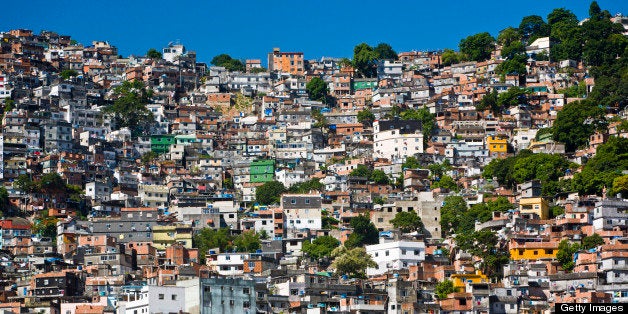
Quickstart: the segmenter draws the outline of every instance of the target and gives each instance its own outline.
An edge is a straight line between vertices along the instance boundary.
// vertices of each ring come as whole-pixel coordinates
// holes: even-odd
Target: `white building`
[[[400,61],[395,61],[385,60],[378,63],[377,73],[379,79],[386,78],[400,78],[403,73],[403,63]]]
[[[245,260],[249,258],[249,253],[222,253],[214,255],[208,257],[206,262],[210,269],[210,270],[215,271],[219,274],[225,276],[236,276],[244,274],[243,266]]]
[[[416,265],[425,260],[425,243],[421,242],[404,240],[389,241],[382,237],[379,244],[372,245],[368,245],[365,247],[367,252],[377,264],[377,268],[367,268],[367,275],[370,276],[383,274],[390,270],[396,270],[405,269],[412,265]]]
[[[183,55],[186,53],[186,49],[183,45],[177,44],[175,45],[171,44],[167,47],[162,49],[164,50],[162,55],[163,59],[170,62],[174,62],[178,57]]]
[[[9,89],[8,83],[8,79],[6,75],[0,75],[0,99],[9,98],[11,97],[11,93],[13,91]]]
[[[389,121],[375,121],[374,125],[373,148],[373,157],[378,158],[386,158],[392,160],[396,158],[405,158],[419,153],[423,153],[423,138],[421,122],[414,120],[391,120]]]
[[[528,55],[542,53],[540,52],[544,52],[549,54],[550,50],[550,38],[548,37],[542,37],[537,39],[528,46],[526,48],[526,52]]]
[[[289,231],[293,231],[305,229],[314,230],[320,230],[322,227],[322,206],[322,202],[320,194],[283,194],[281,201],[281,206],[286,217],[286,227]]]

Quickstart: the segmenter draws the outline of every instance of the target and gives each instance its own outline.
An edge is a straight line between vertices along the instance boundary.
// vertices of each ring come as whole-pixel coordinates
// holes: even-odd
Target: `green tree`
[[[253,74],[268,72],[268,69],[263,67],[254,67],[250,69],[249,72]]]
[[[589,236],[585,236],[582,240],[582,248],[586,250],[598,247],[599,246],[605,244],[604,240],[599,234],[595,233],[593,235]]]
[[[350,226],[353,230],[345,242],[345,246],[348,248],[352,248],[359,247],[370,244],[377,244],[379,241],[379,233],[377,229],[367,214],[364,214],[353,217],[350,221]]]
[[[4,213],[9,207],[9,194],[5,187],[4,186],[0,186],[0,217],[4,217]]]
[[[527,104],[527,96],[530,92],[524,88],[513,86],[505,92],[498,95],[497,104],[501,111],[505,108],[515,107],[521,104]]]
[[[325,257],[330,257],[332,251],[340,245],[340,243],[335,237],[329,236],[321,236],[311,241],[304,241],[302,251],[308,254],[311,258],[318,259]]]
[[[311,114],[315,122],[312,126],[316,128],[324,128],[328,125],[326,117],[317,109],[311,109]]]
[[[12,111],[15,107],[15,102],[13,99],[7,98],[4,101],[4,105],[2,109],[3,109],[3,114]]]
[[[468,56],[468,59],[479,62],[490,59],[492,52],[494,48],[495,39],[488,32],[484,32],[473,35],[467,37],[461,40],[459,46],[460,50],[464,55]]]
[[[397,54],[388,43],[380,43],[373,49],[377,56],[377,59],[382,60],[395,60],[399,59]]]
[[[441,55],[441,65],[444,66],[448,66],[452,64],[456,64],[460,62],[462,58],[462,56],[458,53],[453,50],[449,49],[444,49],[442,54]]]
[[[377,184],[389,184],[390,180],[388,176],[384,171],[376,169],[377,170],[373,170],[369,178],[370,181],[372,181]]]
[[[351,171],[350,176],[359,177],[363,177],[370,178],[372,173],[372,169],[371,169],[367,166],[363,164],[359,164],[356,168]]]
[[[66,183],[60,175],[55,172],[43,174],[38,183],[40,191],[44,193],[49,194],[60,194],[66,192]]]
[[[523,17],[519,26],[520,31],[524,40],[526,40],[528,44],[541,37],[546,37],[550,35],[550,28],[548,24],[543,20],[543,18],[537,15],[532,15]]]
[[[352,61],[350,59],[346,58],[340,58],[342,59],[338,62],[338,66],[341,68],[348,67],[352,67]]]
[[[482,97],[481,101],[476,105],[476,110],[482,111],[483,110],[489,110],[496,116],[500,115],[501,113],[500,108],[498,105],[498,93],[496,89],[494,89],[489,93],[488,93]]]
[[[526,64],[527,60],[526,54],[518,53],[498,65],[495,71],[499,74],[504,75],[525,75],[527,72]]]
[[[525,68],[525,62],[527,59],[525,54],[526,50],[525,49],[525,45],[519,41],[517,41],[503,47],[501,51],[501,56],[508,59],[507,61],[510,60],[517,60],[523,58],[523,64]]]
[[[371,78],[376,76],[376,60],[378,59],[378,55],[371,46],[365,43],[362,43],[354,47],[353,66],[357,71],[358,76]]]
[[[78,72],[75,70],[70,69],[66,69],[66,70],[61,71],[59,75],[64,80],[68,80],[69,78],[78,76]]]
[[[497,38],[497,43],[498,43],[503,46],[509,46],[513,43],[517,42],[521,43],[521,38],[522,38],[521,34],[517,28],[509,27],[507,28],[502,30],[499,34]]]
[[[450,235],[455,233],[459,228],[462,222],[462,214],[468,210],[466,201],[460,196],[447,196],[444,200],[444,204],[441,208],[441,229],[444,235]]]
[[[256,201],[262,205],[279,204],[282,193],[286,192],[286,188],[281,182],[275,181],[269,181],[260,186],[256,188]]]
[[[324,184],[320,182],[320,180],[316,178],[310,180],[299,183],[292,186],[288,189],[289,192],[294,193],[307,193],[311,191],[322,191],[324,188]]]
[[[25,174],[22,174],[18,176],[18,177],[14,182],[14,187],[23,192],[28,193],[33,193],[39,190],[37,183],[33,181],[29,175]]]
[[[152,112],[145,106],[150,103],[152,95],[152,91],[146,89],[143,82],[135,80],[136,81],[124,81],[121,85],[114,87],[112,97],[113,103],[105,107],[103,112],[111,115],[117,128],[129,127],[133,136],[137,136],[148,132],[151,124],[155,122]]]
[[[217,66],[224,67],[229,71],[237,71],[244,72],[245,70],[245,66],[243,62],[237,59],[233,59],[230,55],[226,54],[221,54],[216,56],[212,59],[210,63],[213,65]]]
[[[340,221],[336,219],[327,211],[326,210],[322,210],[322,216],[321,214],[322,224],[322,229],[337,229],[337,227],[340,222]]]
[[[559,244],[558,248],[557,257],[556,255],[557,260],[565,271],[569,272],[574,269],[575,264],[573,260],[573,255],[580,249],[580,245],[576,243],[571,244],[568,240],[562,240]]]
[[[553,139],[560,142],[565,143],[565,147],[567,151],[572,152],[578,148],[585,146],[588,142],[590,136],[598,129],[603,128],[604,124],[604,110],[598,106],[596,106],[587,101],[577,101],[565,105],[561,111],[559,111],[553,126]]]
[[[217,249],[221,252],[225,252],[231,249],[232,245],[233,237],[230,233],[229,229],[223,228],[217,230],[208,228],[202,228],[198,234],[193,237],[193,247],[198,248],[199,254],[199,260],[200,264],[205,264],[205,256],[210,249]]]
[[[147,51],[146,56],[147,57],[151,59],[161,59],[162,57],[162,53],[153,48],[151,48]]]
[[[628,197],[628,175],[622,175],[624,176],[619,176],[615,178],[614,178],[611,191],[609,192],[610,196],[614,196],[621,193],[622,197]]]
[[[159,155],[156,152],[150,151],[143,154],[140,159],[142,163],[147,164],[151,163],[158,159]]]
[[[552,218],[558,217],[559,216],[563,214],[564,214],[564,209],[563,207],[555,205],[550,207],[550,214]]]
[[[480,258],[482,262],[480,266],[483,272],[494,279],[501,278],[499,274],[504,264],[508,264],[510,256],[506,248],[502,247],[496,233],[487,229],[484,229],[479,231],[472,231],[465,233],[458,233],[455,238],[456,246],[462,250]]]
[[[331,267],[335,269],[337,274],[342,275],[346,275],[352,278],[366,278],[366,269],[370,267],[376,267],[377,265],[369,254],[367,254],[365,249],[360,247],[350,248],[350,249],[344,246],[340,246],[332,251],[332,255],[335,259],[331,266]]]
[[[402,165],[402,169],[417,169],[421,167],[421,165],[417,158],[416,158],[412,156],[408,156]]]
[[[557,93],[561,93],[565,95],[567,97],[576,97],[585,98],[587,93],[587,89],[586,85],[584,81],[582,81],[577,83],[566,89],[558,90]]]
[[[439,180],[433,182],[432,185],[432,189],[439,188],[447,189],[453,191],[458,191],[459,189],[457,184],[455,180],[450,176],[446,175],[442,175],[439,179]]]
[[[357,113],[357,118],[358,122],[363,124],[367,126],[372,126],[372,124],[375,120],[375,115],[367,108],[365,108]]]
[[[398,212],[392,220],[390,220],[390,224],[391,222],[395,228],[399,228],[401,232],[406,233],[417,231],[421,231],[424,226],[420,218],[414,210],[406,212]]]
[[[569,59],[581,61],[582,55],[582,49],[583,33],[581,28],[578,24],[578,20],[573,13],[567,14],[565,12],[561,12],[556,14],[556,16],[548,16],[548,20],[551,20],[551,30],[550,37],[553,42],[550,52],[552,60],[556,60],[557,61]]]
[[[578,191],[581,195],[594,194],[600,195],[605,187],[609,188],[613,186],[613,183],[616,177],[622,176],[622,171],[628,170],[628,139],[617,137],[610,137],[607,142],[599,146],[594,157],[588,160],[581,172],[574,175],[573,184],[574,189]]]
[[[490,162],[483,170],[483,177],[489,179],[496,178],[499,183],[505,187],[512,188],[517,184],[532,180],[540,180],[543,186],[543,191],[544,195],[552,195],[558,191],[553,190],[562,186],[556,184],[568,169],[574,168],[566,158],[560,155],[545,154],[545,153],[534,154],[527,150],[521,150],[518,155],[504,159],[496,159]]]
[[[435,293],[438,299],[446,299],[449,294],[452,293],[456,292],[456,290],[452,281],[447,279],[446,280],[439,282],[435,287]]]
[[[256,233],[252,230],[246,231],[237,236],[233,240],[233,244],[236,250],[240,252],[254,252],[261,248],[261,244],[260,235]]]
[[[592,66],[599,66],[608,65],[616,62],[617,56],[625,54],[625,50],[628,40],[621,34],[624,30],[620,23],[613,23],[610,19],[610,12],[601,10],[595,1],[590,5],[590,18],[582,24],[583,38],[584,43],[583,48],[583,58],[587,65]]]
[[[40,218],[36,219],[34,225],[33,223],[32,229],[33,233],[37,234],[43,237],[47,237],[52,238],[55,242],[57,233],[56,224],[58,220],[56,217],[50,217],[45,213]]]
[[[324,80],[319,77],[313,77],[306,85],[306,89],[308,93],[310,99],[315,100],[321,101],[325,101],[328,94],[328,87]]]
[[[564,8],[557,8],[548,14],[547,18],[547,22],[552,28],[555,24],[565,22],[576,24],[579,22],[575,14],[569,10]]]

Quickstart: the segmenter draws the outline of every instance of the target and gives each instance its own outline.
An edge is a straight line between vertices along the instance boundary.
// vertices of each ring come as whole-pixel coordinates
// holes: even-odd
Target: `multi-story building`
[[[133,241],[138,242],[147,242],[152,241],[152,227],[156,225],[159,212],[156,208],[141,207],[139,208],[122,208],[119,216],[114,217],[94,218],[92,222],[94,235],[109,235],[117,238],[118,242],[124,243]]]
[[[425,243],[421,241],[397,240],[386,239],[385,237],[380,237],[380,244],[368,245],[365,247],[367,252],[377,264],[377,267],[367,269],[367,275],[371,276],[378,275],[391,271],[406,269],[412,265],[416,265],[425,260]]]
[[[272,52],[268,54],[268,71],[273,72],[282,73],[296,75],[304,75],[304,58],[302,52],[281,52],[279,48],[274,48]]]
[[[209,278],[200,278],[200,314],[244,313],[256,313],[256,304],[255,281],[239,278],[228,278],[213,277]]]
[[[373,127],[373,157],[377,158],[398,159],[404,159],[419,153],[423,153],[423,135],[421,122],[416,120],[403,120],[396,119],[392,120],[387,120],[375,121]]]
[[[504,158],[508,152],[508,137],[501,135],[489,135],[486,139],[486,145],[491,157],[498,158]]]
[[[320,194],[283,194],[281,200],[281,207],[284,211],[285,217],[286,230],[289,232],[305,229],[314,230],[319,230],[322,226],[322,205],[321,207],[322,200]]]
[[[153,246],[159,250],[163,250],[170,246],[174,244],[179,244],[183,245],[187,249],[192,249],[192,242],[193,230],[191,225],[177,224],[179,225],[167,225],[163,226],[159,225],[152,228],[153,238]]]
[[[249,172],[250,176],[250,183],[263,183],[268,182],[273,180],[274,174],[274,160],[258,160],[250,162],[250,168]]]
[[[595,231],[609,230],[618,227],[625,230],[628,223],[628,201],[617,199],[607,199],[596,203],[593,213],[593,227]]]

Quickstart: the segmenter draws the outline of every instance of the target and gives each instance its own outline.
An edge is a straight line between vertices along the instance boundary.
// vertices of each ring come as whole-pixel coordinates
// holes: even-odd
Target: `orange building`
[[[288,73],[294,75],[304,75],[304,56],[302,52],[281,52],[278,48],[274,48],[272,52],[268,54],[268,63],[269,71],[273,72]]]

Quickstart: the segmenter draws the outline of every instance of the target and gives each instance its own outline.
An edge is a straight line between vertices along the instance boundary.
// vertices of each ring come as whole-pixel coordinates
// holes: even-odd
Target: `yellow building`
[[[519,201],[519,208],[520,212],[526,214],[531,213],[536,214],[542,219],[549,219],[549,210],[550,206],[548,201],[541,197],[531,197],[527,198],[521,198]]]
[[[152,230],[153,232],[153,245],[156,249],[160,250],[164,250],[168,247],[173,244],[178,243],[182,244],[185,248],[190,249],[192,248],[192,243],[193,231],[191,226],[183,225],[170,225],[168,226],[154,226]]]
[[[531,261],[545,259],[555,259],[558,251],[559,242],[553,241],[538,242],[526,241],[519,239],[512,239],[509,243],[510,260],[529,260]]]
[[[466,284],[470,282],[473,283],[490,283],[490,279],[479,270],[474,274],[451,274],[450,279],[453,283],[456,292],[465,292],[466,288]]]
[[[504,135],[489,135],[486,139],[487,147],[491,156],[496,157],[505,157],[508,151],[507,146],[508,148],[508,137]]]

